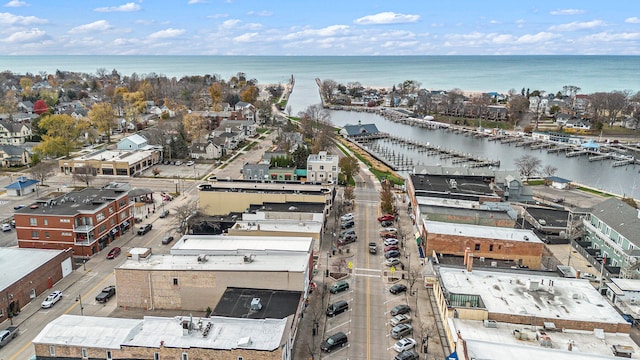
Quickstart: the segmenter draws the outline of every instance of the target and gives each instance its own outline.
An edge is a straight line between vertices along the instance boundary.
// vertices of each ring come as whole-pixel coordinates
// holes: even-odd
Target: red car
[[[384,251],[387,252],[393,250],[399,250],[399,247],[396,245],[390,245],[386,247],[385,247]]]
[[[376,219],[380,222],[385,221],[394,221],[396,218],[396,216],[391,214],[385,214],[381,216]]]
[[[121,248],[119,247],[113,247],[115,248],[111,249],[107,255],[107,259],[113,259],[118,256],[121,252]]]

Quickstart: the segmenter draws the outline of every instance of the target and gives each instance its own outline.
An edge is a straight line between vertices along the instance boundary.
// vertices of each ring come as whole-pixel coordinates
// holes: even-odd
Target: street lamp
[[[175,193],[178,194],[179,194],[178,191],[178,186],[179,182],[178,180],[174,180],[175,188]]]
[[[84,308],[82,302],[81,294],[76,297],[76,301],[78,301],[80,306],[81,316],[84,316],[84,312],[83,314]]]

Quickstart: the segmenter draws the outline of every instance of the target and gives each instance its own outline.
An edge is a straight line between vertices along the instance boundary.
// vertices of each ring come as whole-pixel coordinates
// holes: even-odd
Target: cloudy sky
[[[67,54],[232,55],[449,55],[563,54],[640,55],[640,1],[586,1],[582,0],[542,1],[465,0],[451,1],[403,0],[315,0],[135,0],[130,2],[113,0],[5,0],[0,7],[0,55]]]

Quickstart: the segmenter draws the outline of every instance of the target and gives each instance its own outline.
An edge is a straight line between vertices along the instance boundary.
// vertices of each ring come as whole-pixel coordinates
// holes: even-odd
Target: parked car
[[[189,161],[185,164],[188,166],[192,166],[196,163],[193,161]]]
[[[386,259],[393,258],[400,258],[401,256],[400,252],[397,250],[391,250],[387,252],[385,252],[385,257]]]
[[[113,259],[118,256],[121,252],[121,248],[119,247],[113,247],[108,253],[106,258],[109,259]]]
[[[0,331],[0,347],[3,347],[7,344],[18,335],[19,331],[18,327],[16,326],[12,326],[10,327],[9,327],[5,330]]]
[[[384,228],[380,230],[380,236],[383,237],[387,238],[392,237],[396,237],[397,233],[397,229],[395,228],[390,227],[388,228]]]
[[[399,250],[399,247],[396,245],[390,245],[386,247],[385,247],[384,251],[387,252],[393,250]]]
[[[21,205],[14,206],[14,210],[18,210],[26,206],[27,205],[19,204]]]
[[[406,292],[407,288],[405,285],[401,284],[396,284],[392,286],[391,286],[389,290],[389,292],[393,294],[397,294],[401,293]]]
[[[182,161],[179,160],[175,162],[175,165],[178,166],[182,165]]]
[[[384,244],[385,246],[394,245],[398,245],[399,243],[399,241],[395,238],[388,238],[384,240]]]
[[[356,242],[358,236],[349,234],[342,238],[338,239],[338,243],[341,245],[343,245],[351,243]]]
[[[410,312],[411,310],[410,306],[405,304],[399,304],[401,305],[396,305],[390,312],[391,315],[394,316],[402,314],[406,314]]]
[[[116,290],[115,286],[111,285],[104,288],[95,298],[96,301],[100,303],[104,303],[108,302],[110,298],[116,294]]]
[[[350,221],[343,222],[341,223],[341,227],[342,229],[346,229],[351,228],[355,226],[355,222],[352,220],[348,220]]]
[[[414,350],[407,350],[397,354],[394,358],[394,360],[418,360],[419,358],[419,354]]]
[[[42,308],[50,308],[62,298],[62,292],[60,291],[55,291],[51,293],[44,300],[41,305]]]
[[[378,253],[377,252],[377,244],[374,242],[369,242],[369,253],[374,254]]]
[[[409,323],[412,321],[411,317],[407,314],[399,314],[392,317],[389,323],[392,327],[396,326],[400,324]]]
[[[328,352],[330,352],[335,349],[340,347],[344,347],[348,343],[348,339],[347,335],[342,332],[339,332],[335,334],[330,336],[325,340],[321,344],[321,350]]]
[[[395,343],[393,347],[394,350],[399,353],[404,351],[413,349],[416,345],[416,341],[414,339],[410,338],[407,337],[400,340]]]
[[[12,229],[11,225],[8,223],[3,223],[2,226],[2,231],[4,232],[11,231]]]
[[[400,264],[400,260],[397,258],[389,258],[385,260],[385,266],[390,267],[395,266]]]
[[[152,228],[152,224],[146,224],[142,226],[138,229],[138,230],[137,234],[141,236],[149,232]]]
[[[389,220],[385,221],[382,221],[381,224],[382,227],[391,227],[393,224],[393,222]]]
[[[166,245],[170,243],[174,240],[174,237],[169,235],[163,238],[162,243],[164,245]]]
[[[376,219],[380,222],[385,221],[394,221],[396,218],[396,216],[391,214],[385,214],[381,216]]]
[[[10,225],[14,228],[16,227],[16,224],[15,219],[11,219],[10,221]]]
[[[354,216],[353,213],[349,213],[342,215],[340,218],[341,221],[347,221],[354,220]]]
[[[392,338],[396,339],[400,339],[411,333],[413,329],[411,324],[401,324],[392,328],[390,334]]]
[[[344,237],[347,235],[351,234],[352,235],[356,235],[355,230],[353,229],[348,229],[340,232],[339,237],[343,238]]]
[[[349,284],[348,282],[344,280],[340,280],[332,285],[329,290],[331,294],[335,294],[339,292],[345,291],[349,289]]]
[[[329,317],[332,317],[342,313],[348,310],[349,306],[347,302],[343,300],[342,300],[335,303],[329,305],[326,311],[326,315]]]
[[[164,210],[160,213],[159,218],[164,218],[168,216],[169,214],[169,210]]]

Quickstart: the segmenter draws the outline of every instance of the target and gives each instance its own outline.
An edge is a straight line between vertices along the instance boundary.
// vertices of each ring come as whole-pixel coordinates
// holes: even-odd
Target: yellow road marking
[[[370,285],[371,281],[368,276],[366,279],[366,346],[366,359],[370,359],[371,352],[370,351],[371,346],[370,345],[371,341],[370,336],[371,331],[370,326],[370,322],[371,298]],[[365,214],[366,218],[365,223],[367,223],[369,218],[369,210],[368,205],[365,209]],[[370,256],[366,256],[366,267],[369,268],[370,266]],[[369,228],[368,226],[365,227],[366,239],[369,239]]]

